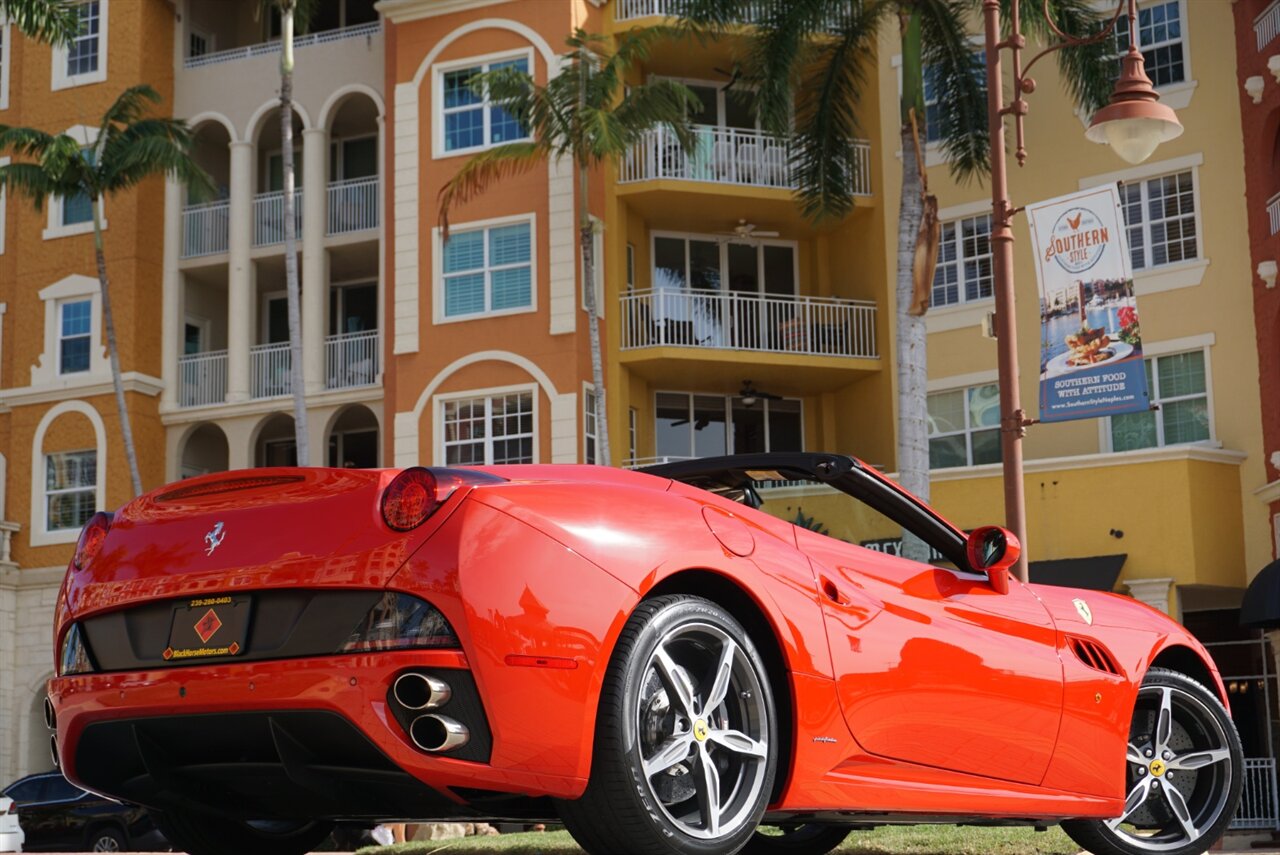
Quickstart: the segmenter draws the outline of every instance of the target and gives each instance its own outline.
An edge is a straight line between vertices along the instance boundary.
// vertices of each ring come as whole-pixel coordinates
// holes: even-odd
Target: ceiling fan
[[[720,87],[720,91],[728,91],[734,86],[742,75],[742,67],[736,63],[731,71],[714,66],[713,70],[722,75],[729,78],[727,83]]]
[[[753,407],[759,400],[782,400],[781,396],[765,391],[755,389],[751,380],[744,380],[739,395],[744,407],[749,408]]]
[[[741,218],[731,231],[724,231],[719,234],[742,241],[751,241],[760,238],[776,238],[781,233],[771,230],[761,230],[756,224],[748,222]]]

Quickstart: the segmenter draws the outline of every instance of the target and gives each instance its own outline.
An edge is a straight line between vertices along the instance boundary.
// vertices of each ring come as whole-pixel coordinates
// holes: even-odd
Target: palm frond
[[[797,187],[797,200],[805,216],[814,221],[844,216],[853,206],[853,178],[857,163],[853,141],[858,130],[857,113],[882,16],[891,11],[892,0],[870,1],[855,6],[834,39],[825,39],[816,45],[797,88],[798,96],[792,140],[791,164]]]
[[[1077,107],[1091,112],[1103,106],[1108,102],[1119,67],[1116,57],[1117,51],[1114,38],[1108,37],[1092,44],[1065,48],[1057,53],[1056,58],[1065,88]],[[1088,37],[1110,23],[1109,16],[1100,15],[1089,0],[1048,0],[1048,11],[1058,29],[1075,37]],[[1041,3],[1033,3],[1023,16],[1023,30],[1047,45],[1060,39],[1050,28]]]
[[[40,159],[53,144],[56,136],[40,130],[32,128],[0,125],[0,151],[7,151],[19,156]]]
[[[791,0],[786,3],[769,3],[751,42],[745,66],[746,77],[756,86],[758,114],[763,126],[776,133],[787,133],[793,110],[793,97],[801,75],[815,58],[815,52],[826,59],[844,60],[846,44],[872,44],[864,40],[866,22],[878,16],[868,14],[868,9],[878,9],[882,4],[876,0],[852,4],[838,0]],[[834,10],[848,11],[850,16],[832,41],[827,38],[832,34],[829,26]],[[830,82],[839,79],[853,64],[829,77]],[[822,35],[824,44],[820,47],[814,40]]]
[[[697,138],[688,118],[699,104],[696,94],[684,84],[666,79],[656,79],[643,85],[631,88],[614,110],[619,123],[627,132],[626,148],[634,144],[650,127],[663,126],[670,130],[686,153],[692,152],[696,146]]]
[[[69,188],[59,185],[37,164],[23,162],[0,166],[0,187],[31,199],[37,211],[42,211],[45,200],[51,196],[59,196],[74,195],[74,192],[68,192]]]
[[[921,26],[922,60],[934,76],[937,102],[941,105],[941,144],[953,176],[963,182],[983,177],[989,169],[989,136],[985,79],[985,63],[980,52],[977,56],[969,39],[966,23],[969,3],[965,0],[917,0]]]
[[[160,103],[162,99],[159,93],[149,85],[141,84],[126,88],[104,114],[100,127],[100,133],[108,132],[111,125],[125,125],[138,121],[152,106]]]
[[[11,23],[27,37],[54,45],[65,45],[80,32],[80,21],[76,4],[67,0],[0,0],[0,17]]]
[[[183,143],[183,136],[163,133],[129,133],[115,137],[114,142],[120,148],[114,149],[110,146],[104,151],[103,162],[100,172],[101,192],[112,193],[131,188],[151,176],[162,174],[176,179],[193,190],[197,196],[212,194],[215,188],[212,180],[190,156],[188,144]]]
[[[443,238],[447,238],[449,231],[449,216],[452,208],[460,204],[464,204],[482,193],[497,182],[531,171],[547,157],[547,147],[536,140],[499,145],[470,157],[458,172],[441,190],[438,197],[440,229]]]

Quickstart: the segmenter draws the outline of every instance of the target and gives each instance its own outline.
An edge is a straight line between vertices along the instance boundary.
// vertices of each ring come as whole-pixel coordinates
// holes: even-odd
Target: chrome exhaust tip
[[[52,731],[56,731],[57,724],[56,721],[56,713],[50,698],[46,696],[43,702],[43,709],[44,721],[47,728]]]
[[[50,747],[52,763],[55,769],[60,769],[60,759],[56,733],[55,735],[50,735]]]
[[[412,740],[417,747],[425,751],[434,753],[451,751],[464,745],[469,741],[469,730],[465,725],[453,719],[435,714],[430,714],[417,717],[411,724],[409,733]]]
[[[393,685],[393,696],[400,705],[409,710],[426,710],[438,708],[448,702],[452,694],[451,689],[447,683],[435,677],[414,672],[408,672],[400,676]]]

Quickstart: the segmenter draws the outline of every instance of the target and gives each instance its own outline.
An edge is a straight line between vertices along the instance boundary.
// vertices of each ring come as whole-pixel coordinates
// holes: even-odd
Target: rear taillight
[[[85,525],[80,534],[73,560],[74,567],[78,570],[84,570],[100,551],[112,524],[113,517],[111,513],[101,511],[94,514]]]
[[[384,491],[382,499],[382,516],[388,527],[398,531],[408,531],[418,526],[430,516],[441,503],[436,477],[427,468],[415,467],[402,471]]]

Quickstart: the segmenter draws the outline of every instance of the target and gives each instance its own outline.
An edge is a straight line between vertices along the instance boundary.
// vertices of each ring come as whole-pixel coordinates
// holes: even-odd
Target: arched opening
[[[327,466],[346,468],[376,468],[379,464],[379,427],[376,417],[368,407],[361,405],[351,405],[341,411],[334,420],[327,438]]]
[[[227,252],[229,237],[230,154],[231,132],[220,120],[211,119],[200,123],[194,128],[192,138],[192,155],[197,164],[209,175],[213,185],[212,193],[194,188],[188,189],[183,208],[181,257],[186,258],[217,254]]]
[[[329,188],[327,233],[331,235],[376,229],[378,225],[378,104],[364,92],[352,92],[344,97],[330,112],[328,120],[329,152],[328,176]]]
[[[258,431],[254,444],[254,459],[256,467],[281,466],[297,466],[297,455],[294,420],[292,416],[280,412],[267,417]]]
[[[181,463],[180,478],[188,478],[211,473],[227,471],[229,467],[229,450],[227,438],[222,430],[216,424],[206,423],[198,426],[191,431],[184,444],[181,454]]]

